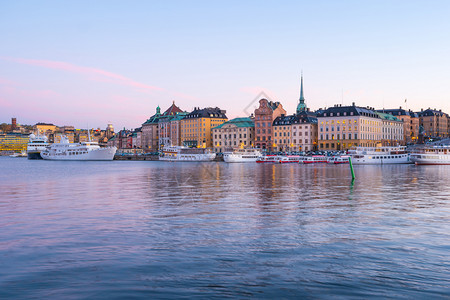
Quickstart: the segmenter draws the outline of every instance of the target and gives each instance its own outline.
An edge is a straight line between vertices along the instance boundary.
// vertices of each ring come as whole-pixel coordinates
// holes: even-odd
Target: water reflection
[[[0,298],[56,297],[60,298],[85,297],[107,298],[116,297],[150,297],[154,298],[183,297],[292,297],[379,297],[434,298],[447,296],[450,276],[449,237],[450,189],[447,184],[450,168],[443,166],[419,167],[411,165],[373,166],[355,166],[356,179],[352,184],[349,166],[255,164],[130,162],[94,163],[87,164],[22,161],[0,158],[0,165],[5,172],[0,175],[0,227],[0,254],[3,266],[0,270]]]

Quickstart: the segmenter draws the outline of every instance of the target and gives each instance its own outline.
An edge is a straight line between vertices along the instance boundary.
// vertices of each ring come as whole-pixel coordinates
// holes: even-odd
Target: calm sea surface
[[[446,298],[450,298],[450,166],[424,166],[404,165],[382,166],[355,166],[356,180],[352,186],[348,166],[199,163],[141,162],[122,161],[104,162],[70,162],[36,161],[19,158],[0,157],[0,298],[79,299],[150,298],[301,298]]]

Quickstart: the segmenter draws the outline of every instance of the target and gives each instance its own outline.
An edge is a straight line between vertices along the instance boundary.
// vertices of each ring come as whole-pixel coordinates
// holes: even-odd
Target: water
[[[108,162],[70,162],[36,161],[1,157],[0,165],[0,298],[112,299],[117,298],[346,298],[450,298],[450,166],[426,166],[402,165],[380,166],[355,166],[356,180],[352,185],[348,166],[199,163],[141,162],[120,161]]]

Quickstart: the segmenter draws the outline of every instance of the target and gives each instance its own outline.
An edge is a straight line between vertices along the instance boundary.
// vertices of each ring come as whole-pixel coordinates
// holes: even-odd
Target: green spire
[[[301,75],[301,81],[300,94],[299,103],[297,107],[297,113],[304,111],[306,111],[307,108],[305,103],[305,99],[303,93],[303,75]]]
[[[156,109],[156,114],[159,115],[160,115],[160,109],[159,104]]]

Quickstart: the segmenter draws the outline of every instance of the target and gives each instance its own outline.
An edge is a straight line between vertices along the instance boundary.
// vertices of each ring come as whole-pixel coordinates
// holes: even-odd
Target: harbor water
[[[352,183],[349,165],[252,164],[200,163],[177,163],[150,161],[79,162],[28,160],[23,158],[0,157],[0,299],[42,299],[197,298],[352,298],[449,299],[450,290],[450,166],[416,166],[412,165],[354,166],[356,180]]]

